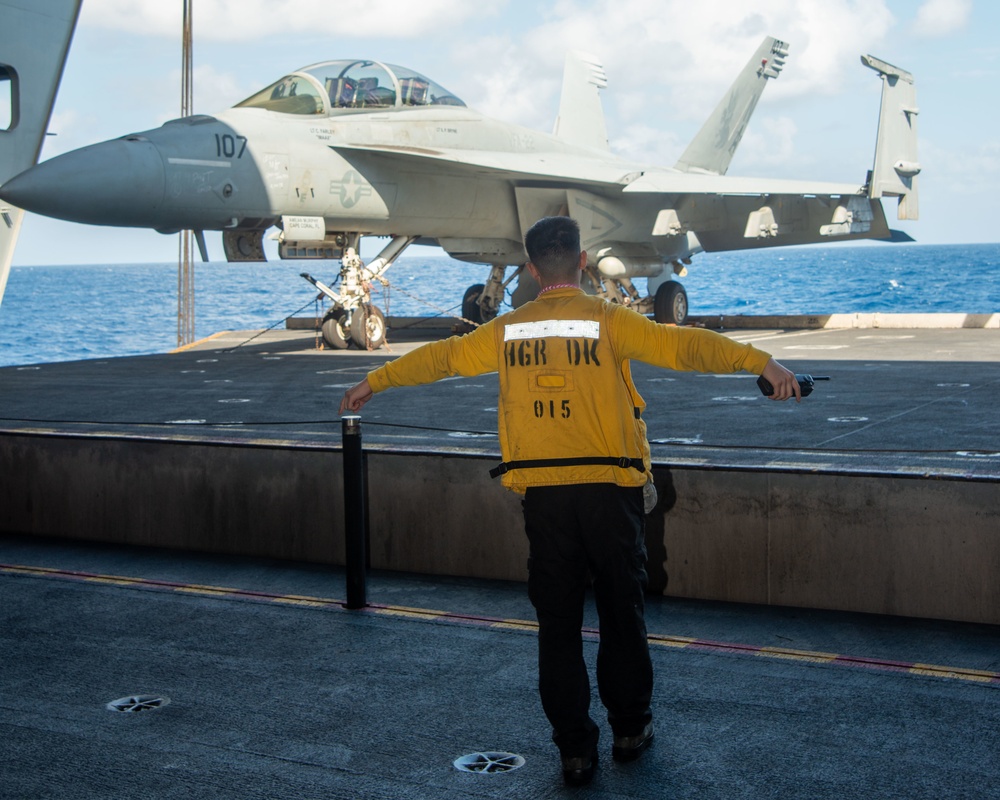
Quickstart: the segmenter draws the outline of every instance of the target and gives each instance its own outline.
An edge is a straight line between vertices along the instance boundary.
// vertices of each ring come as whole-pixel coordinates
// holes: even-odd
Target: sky
[[[884,200],[890,224],[926,244],[1000,242],[1000,226],[994,223],[996,186],[1000,183],[1000,4],[990,0],[730,0],[499,0],[473,3],[468,0],[371,0],[351,4],[319,0],[194,0],[194,112],[210,113],[227,108],[297,68],[333,58],[370,58],[410,67],[439,82],[479,112],[547,133],[554,126],[566,50],[591,52],[603,62],[609,82],[602,96],[612,151],[656,166],[671,166],[766,34],[790,43],[790,54],[781,76],[767,87],[728,174],[863,184],[873,159],[881,84],[876,73],[862,66],[858,56],[868,53],[915,74],[918,106],[920,220],[897,222],[894,199]],[[156,126],[180,115],[182,0],[84,0],[42,158]],[[82,226],[28,215],[14,257],[14,265],[176,262],[178,238],[149,231]],[[223,259],[220,234],[207,233],[210,257]]]

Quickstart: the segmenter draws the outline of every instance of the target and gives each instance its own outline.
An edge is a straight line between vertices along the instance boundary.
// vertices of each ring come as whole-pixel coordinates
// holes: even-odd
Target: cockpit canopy
[[[260,108],[283,113],[309,115],[317,115],[350,109],[397,109],[435,105],[466,106],[464,102],[433,81],[418,73],[406,68],[374,61],[341,60],[325,62],[306,67],[287,76],[241,102],[236,107]]]

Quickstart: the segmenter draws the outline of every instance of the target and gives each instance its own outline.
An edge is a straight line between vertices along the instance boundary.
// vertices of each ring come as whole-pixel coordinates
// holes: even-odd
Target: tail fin
[[[860,57],[864,65],[878,72],[883,82],[878,133],[872,176],[869,185],[869,196],[874,199],[884,196],[898,196],[897,217],[901,220],[918,220],[918,205],[917,176],[920,170],[917,154],[917,109],[914,79],[911,74],[869,55]]]
[[[684,172],[703,172],[722,175],[726,173],[768,79],[777,78],[784,65],[789,45],[772,37],[767,37],[738,76],[726,94],[677,162],[675,168]]]
[[[82,0],[38,0],[32,3],[0,3],[0,184],[35,164],[39,156]],[[0,202],[0,301],[4,293],[15,246],[24,212]]]
[[[609,148],[604,116],[598,91],[607,86],[607,79],[603,66],[596,57],[571,50],[566,56],[560,106],[553,133],[572,144],[606,150]]]

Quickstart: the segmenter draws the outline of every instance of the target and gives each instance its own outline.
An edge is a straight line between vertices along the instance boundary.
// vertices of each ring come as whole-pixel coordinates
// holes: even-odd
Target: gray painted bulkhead
[[[659,465],[653,467],[661,499],[646,528],[651,588],[678,597],[855,611],[999,624],[1000,608],[1000,485],[995,481],[762,470],[708,469]],[[0,531],[336,564],[344,563],[342,461],[340,450],[272,442],[230,444],[86,436],[4,433],[0,443]],[[519,497],[500,489],[486,474],[495,459],[451,454],[414,454],[369,450],[365,458],[369,496],[370,562],[373,569],[520,581],[526,578],[527,545],[521,525]]]

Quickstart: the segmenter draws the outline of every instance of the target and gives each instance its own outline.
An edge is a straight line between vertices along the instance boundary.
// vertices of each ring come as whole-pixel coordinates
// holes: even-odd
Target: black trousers
[[[528,591],[539,622],[539,690],[544,711],[553,728],[553,739],[563,756],[590,755],[596,748],[599,730],[590,716],[590,685],[583,653],[581,626],[587,578],[591,576],[601,631],[596,668],[599,693],[615,736],[636,736],[651,719],[652,671],[644,619],[644,592],[647,582],[642,489],[608,484],[583,484],[528,488],[523,503],[525,526],[530,545]]]

